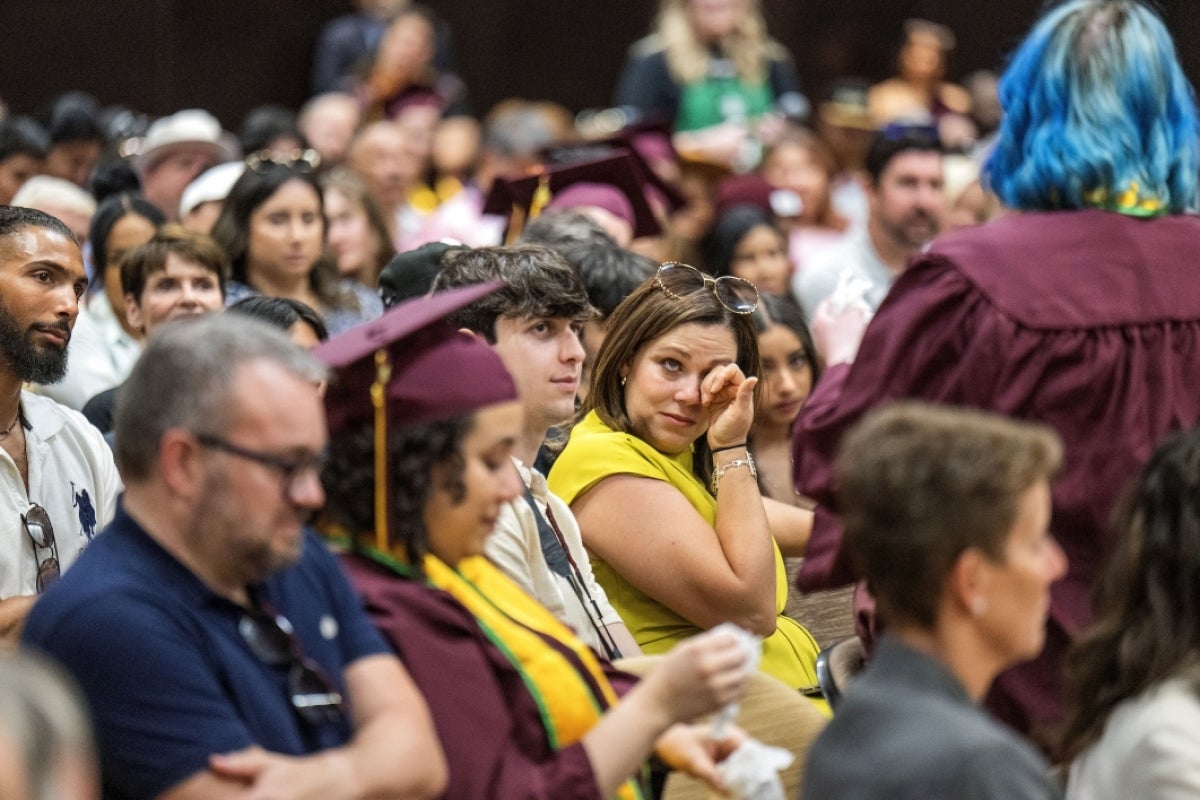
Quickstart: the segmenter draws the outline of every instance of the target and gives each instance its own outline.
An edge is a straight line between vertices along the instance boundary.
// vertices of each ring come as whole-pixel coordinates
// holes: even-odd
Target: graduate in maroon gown
[[[1052,530],[1069,558],[1069,575],[1054,586],[1046,646],[1039,659],[1000,675],[988,701],[994,713],[1024,732],[1060,717],[1059,664],[1066,645],[1090,618],[1089,590],[1104,553],[1110,510],[1120,492],[1166,434],[1200,421],[1200,289],[1195,260],[1200,248],[1200,219],[1187,212],[1197,203],[1197,110],[1165,25],[1148,7],[1132,0],[1071,0],[1046,13],[1014,55],[1000,89],[1006,116],[985,172],[988,184],[1015,213],[986,226],[962,230],[938,239],[903,272],[864,333],[856,357],[849,351],[828,353],[831,365],[803,411],[794,435],[796,489],[820,502],[799,584],[803,590],[845,583],[854,577],[840,553],[840,527],[832,501],[834,459],[842,434],[870,408],[904,396],[982,408],[1051,425],[1065,442],[1065,467],[1054,489]],[[813,321],[818,340],[824,324],[844,322],[831,313]]]
[[[644,798],[640,769],[653,752],[668,764],[719,785],[714,762],[728,753],[741,734],[717,744],[704,727],[681,724],[738,698],[748,677],[745,651],[729,633],[706,634],[679,646],[641,681],[613,669],[482,555],[502,505],[521,493],[523,485],[510,457],[522,429],[522,412],[512,380],[496,353],[483,341],[455,331],[441,317],[496,288],[496,284],[457,290],[399,305],[382,318],[323,345],[316,354],[338,370],[326,396],[332,444],[324,478],[328,500],[322,530],[345,548],[343,563],[375,623],[401,657],[428,702],[449,766],[448,798]]]

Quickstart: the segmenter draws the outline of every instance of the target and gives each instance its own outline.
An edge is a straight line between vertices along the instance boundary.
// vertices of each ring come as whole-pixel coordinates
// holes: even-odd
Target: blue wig
[[[1176,213],[1195,207],[1200,143],[1194,93],[1179,65],[1173,42],[1161,19],[1138,0],[1068,0],[1043,16],[1014,54],[999,86],[1000,100],[1005,112],[997,143],[983,170],[989,186],[1008,207],[1025,210],[1106,207],[1137,214]]]

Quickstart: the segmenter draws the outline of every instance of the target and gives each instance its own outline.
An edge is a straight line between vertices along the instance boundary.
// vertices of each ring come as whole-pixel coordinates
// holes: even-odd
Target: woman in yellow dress
[[[783,555],[802,555],[813,520],[809,511],[762,497],[746,442],[754,416],[760,365],[755,330],[749,315],[758,305],[757,289],[747,281],[729,276],[714,279],[687,265],[667,263],[612,313],[580,420],[549,476],[549,488],[572,506],[592,558],[595,575],[645,653],[664,653],[678,642],[728,620],[764,637],[761,670],[796,689],[809,690],[817,683],[814,668],[818,645],[800,624],[782,614],[788,592]]]

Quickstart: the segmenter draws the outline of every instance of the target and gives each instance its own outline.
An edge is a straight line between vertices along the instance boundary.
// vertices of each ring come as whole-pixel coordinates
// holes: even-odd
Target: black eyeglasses
[[[316,150],[310,148],[287,151],[263,150],[253,153],[246,157],[245,164],[248,169],[260,174],[267,172],[273,165],[292,169],[298,172],[309,173],[314,172],[319,166],[321,162],[320,154]]]
[[[25,531],[33,544],[37,565],[36,590],[40,594],[59,578],[61,571],[55,536],[49,515],[44,508],[37,504],[31,504],[30,508],[21,517]],[[44,557],[38,553],[39,549],[49,551]]]
[[[300,481],[305,474],[311,472],[319,476],[327,460],[327,453],[321,452],[305,457],[294,459],[244,448],[215,435],[199,433],[195,437],[202,446],[231,454],[244,459],[249,460],[279,472],[282,478],[282,489],[284,496],[290,499],[296,495]]]
[[[678,299],[707,287],[711,288],[718,301],[729,311],[739,314],[751,314],[757,309],[759,301],[759,293],[753,284],[743,279],[732,276],[712,277],[691,266],[677,262],[666,262],[659,267],[655,280],[657,285],[671,297]]]
[[[304,655],[289,619],[265,605],[260,611],[245,613],[239,621],[238,630],[244,641],[259,660],[271,666],[290,666],[288,677],[289,701],[299,717],[310,725],[337,724],[344,720],[342,696],[318,665]]]

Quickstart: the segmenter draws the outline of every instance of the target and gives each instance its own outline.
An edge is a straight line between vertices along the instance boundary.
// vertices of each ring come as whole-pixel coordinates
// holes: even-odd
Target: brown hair
[[[837,172],[837,161],[832,151],[823,139],[806,128],[790,127],[780,139],[765,149],[762,160],[764,166],[777,151],[791,147],[797,148],[810,154],[826,175],[827,179],[826,195],[823,207],[814,210],[813,220],[816,225],[842,231],[848,227],[849,222],[837,212],[833,205],[833,180]]]
[[[361,265],[353,277],[371,288],[377,288],[380,272],[395,253],[391,226],[384,212],[371,195],[365,182],[359,174],[346,167],[338,166],[321,175],[318,180],[321,187],[325,192],[336,191],[343,195],[351,204],[359,207],[365,213],[369,228],[378,239],[378,245],[373,255],[373,263]]]
[[[1078,637],[1066,660],[1066,715],[1058,736],[1058,757],[1067,762],[1099,738],[1115,707],[1186,668],[1200,663],[1200,429],[1173,435],[1158,448],[1117,507],[1111,551],[1093,589],[1094,623]],[[1193,685],[1200,691],[1200,673],[1192,672]]]
[[[880,618],[890,622],[903,621],[930,629],[936,622],[938,603],[945,582],[959,556],[970,547],[981,551],[992,561],[1003,562],[1005,543],[1017,516],[1020,496],[1040,481],[1050,479],[1061,464],[1062,450],[1057,435],[1045,426],[1019,422],[981,411],[905,401],[872,412],[845,436],[838,461],[840,480],[838,498],[845,527],[843,546],[875,596]]]
[[[654,277],[644,282],[619,304],[606,321],[606,335],[597,354],[587,398],[578,414],[579,419],[593,409],[605,424],[614,429],[638,435],[625,409],[622,370],[633,362],[639,352],[649,343],[682,325],[692,323],[729,328],[737,346],[736,363],[747,377],[760,375],[761,367],[755,329],[749,315],[733,313],[724,307],[709,286],[675,297],[663,290]],[[695,443],[693,471],[706,487],[712,467],[712,459],[705,436]],[[756,412],[762,388],[755,387]]]
[[[223,297],[225,293],[225,284],[229,271],[229,264],[224,252],[216,242],[207,235],[190,231],[177,224],[168,224],[159,228],[155,234],[148,242],[129,251],[122,259],[120,265],[120,275],[121,285],[125,293],[132,296],[139,304],[147,281],[152,274],[166,269],[168,257],[173,254],[182,260],[198,265],[215,274]]]
[[[518,245],[462,249],[447,253],[443,258],[442,268],[434,280],[434,291],[440,291],[497,280],[505,282],[503,287],[449,314],[446,319],[453,325],[466,328],[482,336],[490,343],[496,343],[496,322],[502,318],[544,317],[582,322],[595,317],[579,272],[571,263],[551,249],[541,245]]]

